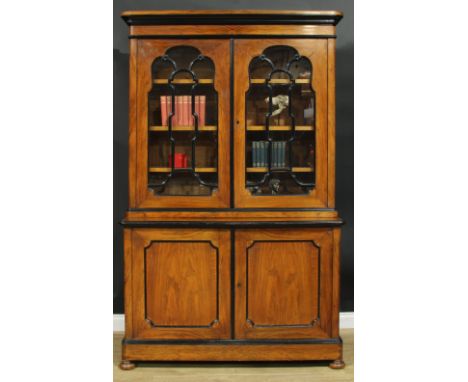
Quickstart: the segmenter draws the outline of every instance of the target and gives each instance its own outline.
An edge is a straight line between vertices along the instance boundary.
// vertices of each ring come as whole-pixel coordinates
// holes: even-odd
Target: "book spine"
[[[261,167],[266,167],[267,165],[267,142],[263,141],[261,143],[262,151],[261,149],[262,154],[261,159]]]
[[[181,106],[182,102],[181,96],[177,96],[175,97],[176,107],[175,126],[180,126],[182,118],[181,114],[182,108]]]
[[[188,111],[189,105],[189,96],[183,96],[183,98],[184,106],[183,104],[184,110],[184,121],[183,125],[186,126],[190,125],[189,124],[189,109]]]
[[[189,126],[193,127],[194,125],[194,120],[192,110],[192,104],[194,100],[194,98],[191,94],[189,97]]]
[[[286,143],[284,140],[282,143],[281,141],[280,160],[281,164],[279,165],[282,167],[286,167],[286,156],[285,158],[286,150]]]
[[[252,163],[253,167],[258,167],[258,150],[257,143],[259,142],[253,141],[252,144]]]
[[[271,142],[271,155],[270,162],[271,168],[274,168],[275,166],[275,152],[276,142]]]
[[[257,145],[258,151],[257,156],[258,154],[258,162],[257,166],[260,167],[264,166],[263,165],[263,146],[262,141],[258,141]]]
[[[178,122],[178,96],[174,96],[173,101],[174,99],[174,114],[172,122],[172,127],[177,126]]]
[[[283,143],[284,142],[280,141],[277,146],[277,166],[281,168],[284,167],[282,154],[283,152]]]
[[[206,97],[207,96],[203,95],[201,96],[200,97],[200,126],[205,126],[206,107]]]
[[[166,123],[167,121],[167,126],[169,126],[169,116],[171,115],[172,111],[172,96],[166,96],[166,110],[167,118]]]
[[[276,142],[275,153],[275,167],[281,167],[280,156],[281,144],[280,142]]]
[[[200,98],[199,96],[195,96],[195,112],[198,117],[198,126],[200,126],[200,119],[199,121],[200,115]]]
[[[275,167],[281,167],[280,158],[280,153],[281,143],[279,142],[274,142],[276,143],[275,148]]]
[[[190,126],[190,114],[191,116],[190,107],[190,95],[189,97],[188,95],[184,97],[185,103],[184,107],[185,111],[185,126]]]
[[[160,96],[160,101],[161,119],[161,125],[163,126],[167,126],[167,96]]]

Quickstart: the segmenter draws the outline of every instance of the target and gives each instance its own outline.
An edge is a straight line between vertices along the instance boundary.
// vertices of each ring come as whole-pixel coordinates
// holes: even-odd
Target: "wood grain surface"
[[[230,338],[230,298],[231,294],[230,271],[230,234],[229,230],[187,229],[134,229],[131,236],[131,253],[125,253],[127,263],[131,264],[128,271],[131,284],[127,284],[127,289],[131,289],[131,306],[127,306],[131,313],[132,322],[126,327],[135,339],[215,339]]]

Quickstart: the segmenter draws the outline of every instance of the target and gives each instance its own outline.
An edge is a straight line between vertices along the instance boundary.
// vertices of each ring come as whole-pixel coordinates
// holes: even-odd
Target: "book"
[[[279,166],[282,167],[286,167],[286,141],[282,141],[281,143],[280,141],[280,162]]]
[[[205,126],[206,105],[206,97],[205,95],[201,95],[200,98],[200,122],[199,126]]]
[[[187,95],[183,95],[182,98],[182,120],[181,122],[182,126],[188,126],[188,97]]]
[[[258,146],[256,141],[253,141],[252,144],[252,166],[254,167],[258,167]]]
[[[194,98],[191,94],[189,97],[189,114],[188,125],[192,127],[194,126],[194,119],[192,111],[192,104],[194,100]]]
[[[160,100],[161,118],[161,125],[163,126],[167,126],[167,115],[168,117],[167,110],[167,96],[160,96]]]
[[[282,154],[283,152],[282,156],[283,154],[283,167],[286,167],[286,143],[288,142],[284,141],[283,144],[283,149]]]
[[[178,117],[179,107],[178,96],[173,96],[174,106],[173,105],[174,110],[174,114],[172,120],[172,126],[174,127],[178,125]]]
[[[263,151],[262,143],[263,142],[259,141],[257,143],[257,167],[262,167],[263,161]]]
[[[280,167],[279,162],[279,142],[273,142],[273,154],[272,167]]]
[[[195,96],[195,113],[198,117],[198,126],[200,125],[199,121],[200,115],[199,106],[200,108],[200,100],[199,96]]]
[[[267,165],[267,143],[266,141],[262,141],[261,144],[262,148],[261,153],[261,167],[266,167]]]
[[[166,111],[167,117],[167,127],[169,124],[169,116],[173,113],[172,108],[172,96],[166,96],[166,103],[167,107]],[[174,120],[172,119],[171,123],[174,124]]]

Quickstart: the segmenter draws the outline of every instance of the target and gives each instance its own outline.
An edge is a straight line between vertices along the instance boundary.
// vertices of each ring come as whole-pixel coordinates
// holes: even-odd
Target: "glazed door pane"
[[[137,85],[137,125],[136,182],[137,207],[227,207],[229,199],[229,47],[228,41],[194,40],[138,40]]]
[[[236,65],[235,70],[235,150],[236,156],[235,179],[235,201],[237,207],[326,207],[327,201],[327,40],[235,40]]]

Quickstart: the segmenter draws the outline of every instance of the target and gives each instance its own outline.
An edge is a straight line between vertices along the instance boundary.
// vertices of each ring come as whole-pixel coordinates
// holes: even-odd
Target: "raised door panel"
[[[331,230],[324,229],[304,230],[292,230],[267,229],[254,231],[248,230],[240,230],[236,232],[236,313],[235,334],[236,338],[264,339],[297,338],[326,338],[331,336],[332,282],[332,265],[333,235]]]
[[[229,314],[230,310],[230,232],[225,230],[165,229],[138,229],[133,231],[132,238],[133,330],[133,338],[156,339],[212,339],[227,338],[230,334]]]
[[[234,132],[235,159],[234,174],[234,194],[236,207],[291,207],[295,208],[328,207],[328,89],[327,60],[328,44],[326,39],[268,39],[260,40],[250,39],[248,40],[235,40],[234,49],[235,66],[234,71],[234,113],[235,117]]]
[[[224,40],[148,40],[138,40],[132,51],[132,57],[136,56],[131,77],[130,122],[130,207],[139,208],[229,207],[230,193],[229,165],[230,137],[229,42]]]

